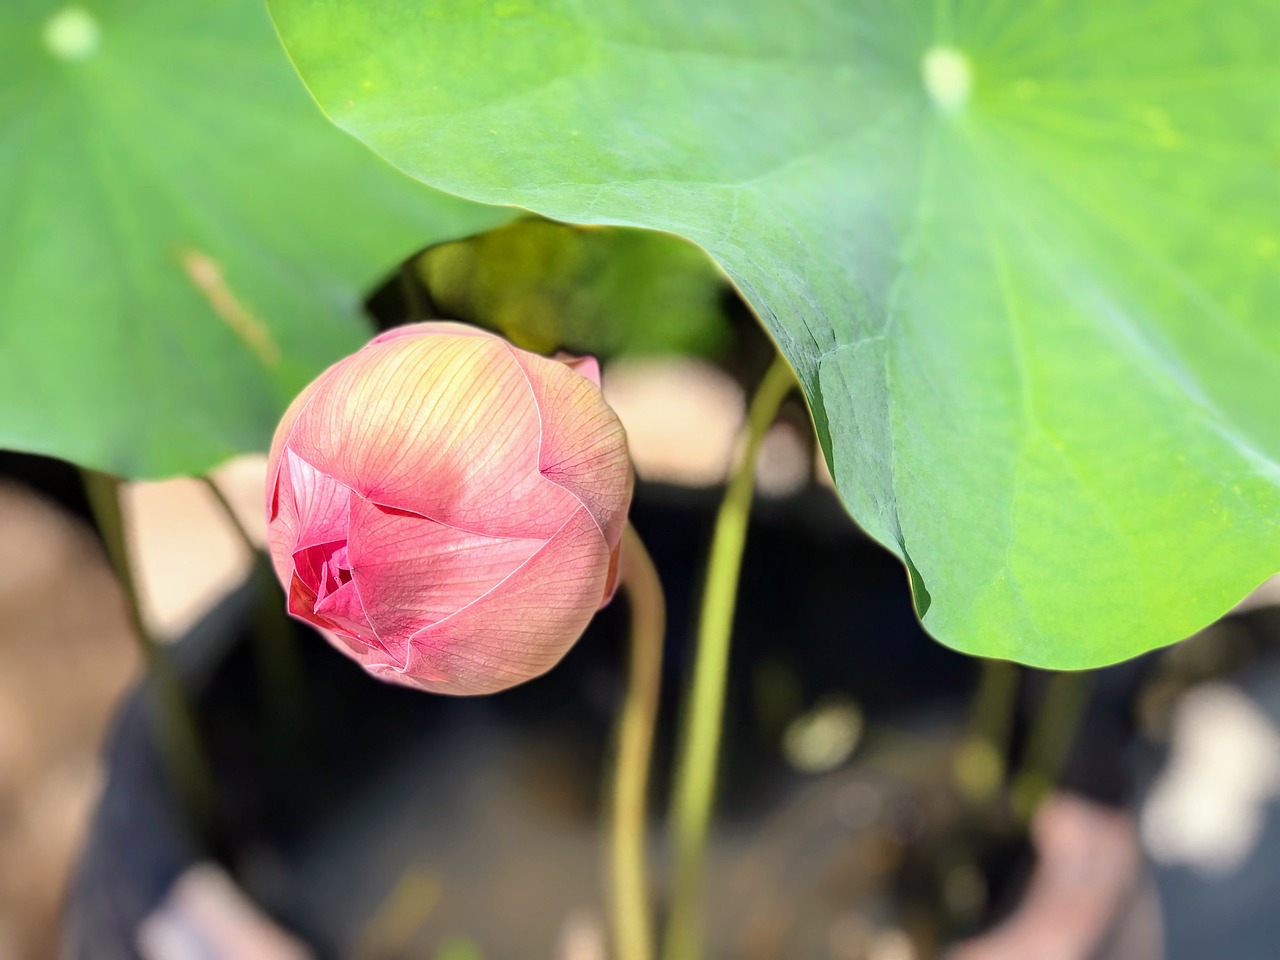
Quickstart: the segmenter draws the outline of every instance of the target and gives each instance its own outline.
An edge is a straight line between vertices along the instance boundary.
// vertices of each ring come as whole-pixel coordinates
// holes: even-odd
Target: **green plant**
[[[401,3],[388,0],[271,0],[271,10],[295,64],[329,117],[402,169],[433,185],[481,202],[518,204],[559,220],[652,227],[684,236],[707,249],[740,288],[797,372],[840,493],[857,522],[907,564],[922,620],[935,638],[965,651],[1057,668],[1097,667],[1182,638],[1216,618],[1280,565],[1280,325],[1280,177],[1280,64],[1266,39],[1280,30],[1280,7],[1267,0],[1231,4],[1113,0],[1012,5],[1004,2],[710,2],[678,6],[635,3]]]
[[[798,6],[760,0],[691,3],[418,0],[267,0],[280,37],[257,0],[85,4],[12,0],[0,17],[0,444],[83,464],[112,556],[126,586],[131,583],[114,478],[200,473],[232,453],[260,448],[296,391],[369,336],[360,305],[379,280],[400,271],[408,314],[467,314],[538,351],[715,352],[731,335],[718,307],[724,270],[780,350],[752,409],[713,543],[676,800],[677,882],[665,953],[673,960],[699,954],[698,895],[755,450],[795,377],[840,494],[856,522],[903,561],[923,623],[939,641],[970,653],[1066,670],[1101,666],[1177,640],[1208,624],[1280,565],[1280,59],[1280,6],[1272,0],[1075,0],[818,0]],[[644,806],[661,649],[662,594],[638,544],[626,566],[637,636],[614,776],[614,943],[633,960],[651,955]],[[974,806],[991,803],[1003,785],[1015,672],[989,664],[956,776]],[[1013,790],[1025,817],[1055,777],[1086,686],[1072,677],[1056,681]],[[158,646],[143,643],[171,722],[170,758],[195,808],[212,794],[187,706]],[[265,648],[263,677],[285,690],[290,650]],[[641,229],[584,232],[569,224]]]
[[[0,390],[0,446],[46,453],[130,478],[199,473],[237,452],[264,449],[285,405],[321,369],[360,345],[371,332],[359,314],[363,292],[414,250],[500,224],[512,215],[430,191],[396,172],[323,122],[283,57],[265,12],[255,0],[193,0],[179,4],[108,0],[83,6],[38,0],[17,0],[0,5]]]

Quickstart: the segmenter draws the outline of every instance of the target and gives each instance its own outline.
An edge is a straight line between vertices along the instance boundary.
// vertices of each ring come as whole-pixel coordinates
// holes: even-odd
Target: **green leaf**
[[[342,0],[271,0],[277,23],[300,72],[330,117],[403,169],[431,184],[484,202],[515,203],[561,220],[646,226],[678,233],[708,249],[736,282],[798,372],[841,494],[857,521],[906,561],[926,627],[941,641],[964,650],[1053,667],[1098,666],[1177,639],[1205,625],[1280,566],[1280,64],[1280,5],[1273,0],[1052,0],[1038,1],[702,0],[698,3]]]
[[[127,476],[197,472],[235,452],[264,448],[284,406],[311,377],[371,335],[360,315],[361,293],[415,249],[503,222],[511,215],[439,194],[403,176],[326,122],[291,69],[262,5],[254,0],[99,0],[81,7],[36,0],[3,0],[0,17],[0,446],[52,454]]]
[[[731,331],[721,302],[728,285],[700,249],[667,234],[627,229],[587,229],[539,219],[522,219],[501,228],[425,251],[417,261],[419,274],[440,314],[492,328],[525,349],[546,353],[560,349],[607,359],[624,355],[713,354],[726,345]]]

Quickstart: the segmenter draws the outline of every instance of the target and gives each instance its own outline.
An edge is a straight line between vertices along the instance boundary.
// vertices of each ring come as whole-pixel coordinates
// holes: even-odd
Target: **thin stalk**
[[[954,771],[957,785],[971,802],[981,804],[995,797],[1006,777],[1019,677],[1017,665],[1007,661],[984,658],[981,662],[981,676],[974,697],[967,736],[957,756]]]
[[[85,470],[83,474],[85,490],[103,539],[109,559],[124,594],[127,613],[156,699],[159,747],[169,774],[198,835],[207,833],[213,823],[214,809],[213,779],[199,734],[193,706],[167,652],[149,631],[142,616],[139,596],[130,560],[117,479],[106,474]]]
[[[631,624],[628,686],[618,726],[616,763],[612,788],[612,814],[611,821],[613,933],[616,960],[652,960],[653,934],[646,856],[648,783],[655,727],[659,704],[661,666],[666,620],[665,599],[659,577],[645,546],[631,524],[626,525],[622,541],[620,581],[628,596]]]
[[[200,480],[206,487],[213,497],[233,530],[250,556],[256,560],[260,555],[260,550],[244,525],[230,502],[215,481],[209,476],[201,476]]]
[[[768,370],[751,404],[741,440],[740,460],[732,474],[715,523],[699,622],[693,679],[686,705],[673,803],[675,870],[672,887],[670,916],[664,940],[665,960],[694,960],[702,954],[702,891],[706,842],[715,788],[717,757],[721,736],[729,650],[743,553],[753,492],[756,460],[763,437],[795,381],[787,362],[779,356]]]
[[[1013,782],[1012,799],[1015,813],[1023,823],[1029,822],[1042,801],[1057,782],[1077,735],[1090,690],[1091,674],[1087,672],[1061,672],[1050,676],[1040,707],[1032,721],[1019,770]]]
[[[248,552],[254,566],[254,579],[259,601],[259,613],[253,634],[253,646],[259,683],[267,704],[283,718],[282,728],[287,731],[295,730],[302,714],[303,694],[301,658],[292,624],[282,601],[275,574],[267,555],[258,547],[224,493],[211,477],[205,476],[200,478],[214,498],[228,522]]]

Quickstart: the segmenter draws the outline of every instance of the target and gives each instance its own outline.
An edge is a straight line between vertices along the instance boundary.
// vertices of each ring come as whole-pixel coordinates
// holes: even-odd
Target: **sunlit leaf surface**
[[[1274,0],[1075,0],[1071,2],[822,0],[703,0],[697,3],[272,0],[271,8],[297,66],[329,116],[402,168],[436,187],[573,221],[638,225],[676,232],[707,248],[742,289],[799,373],[841,494],[858,522],[907,562],[925,624],[939,640],[965,650],[1062,668],[1104,664],[1183,637],[1213,619],[1280,565],[1280,7]]]
[[[285,405],[306,381],[370,335],[358,312],[363,291],[414,249],[499,223],[509,215],[439,194],[405,177],[327,123],[290,67],[263,7],[254,0],[112,0],[69,6],[43,0],[5,0],[0,5],[0,446],[50,453],[128,476],[195,472],[234,452],[264,448]]]

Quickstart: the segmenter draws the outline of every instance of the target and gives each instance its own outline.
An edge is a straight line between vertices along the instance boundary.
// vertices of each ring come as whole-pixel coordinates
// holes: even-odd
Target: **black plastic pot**
[[[65,955],[76,960],[133,960],[138,927],[186,867],[201,857],[218,859],[257,903],[325,958],[369,956],[429,957],[442,938],[472,937],[486,958],[549,956],[569,917],[598,916],[602,911],[601,774],[621,689],[626,611],[619,602],[602,612],[564,662],[544,677],[494,698],[460,699],[428,695],[375,682],[308,629],[298,626],[306,709],[291,728],[257,678],[250,641],[255,603],[248,585],[226,600],[177,646],[182,669],[198,698],[200,720],[218,781],[219,828],[210,842],[197,841],[186,827],[155,750],[155,716],[140,693],[123,708],[108,748],[109,779],[68,904]],[[758,504],[745,559],[712,861],[710,921],[718,955],[801,958],[829,956],[831,929],[854,911],[885,927],[926,921],[936,942],[970,930],[1007,904],[1029,861],[1020,837],[965,820],[943,787],[977,665],[929,640],[915,620],[901,565],[858,532],[830,493],[814,488],[797,497]],[[702,565],[719,494],[642,485],[632,516],[662,572],[670,607],[665,694],[654,781],[654,807],[662,811]],[[779,750],[782,728],[798,713],[833,697],[852,699],[868,721],[864,743],[853,761],[821,775],[799,772]],[[946,911],[940,865],[968,857],[987,872],[987,907],[960,917]],[[371,947],[371,926],[406,889],[420,891],[420,914],[397,949]],[[663,850],[654,831],[655,866],[661,869]]]

